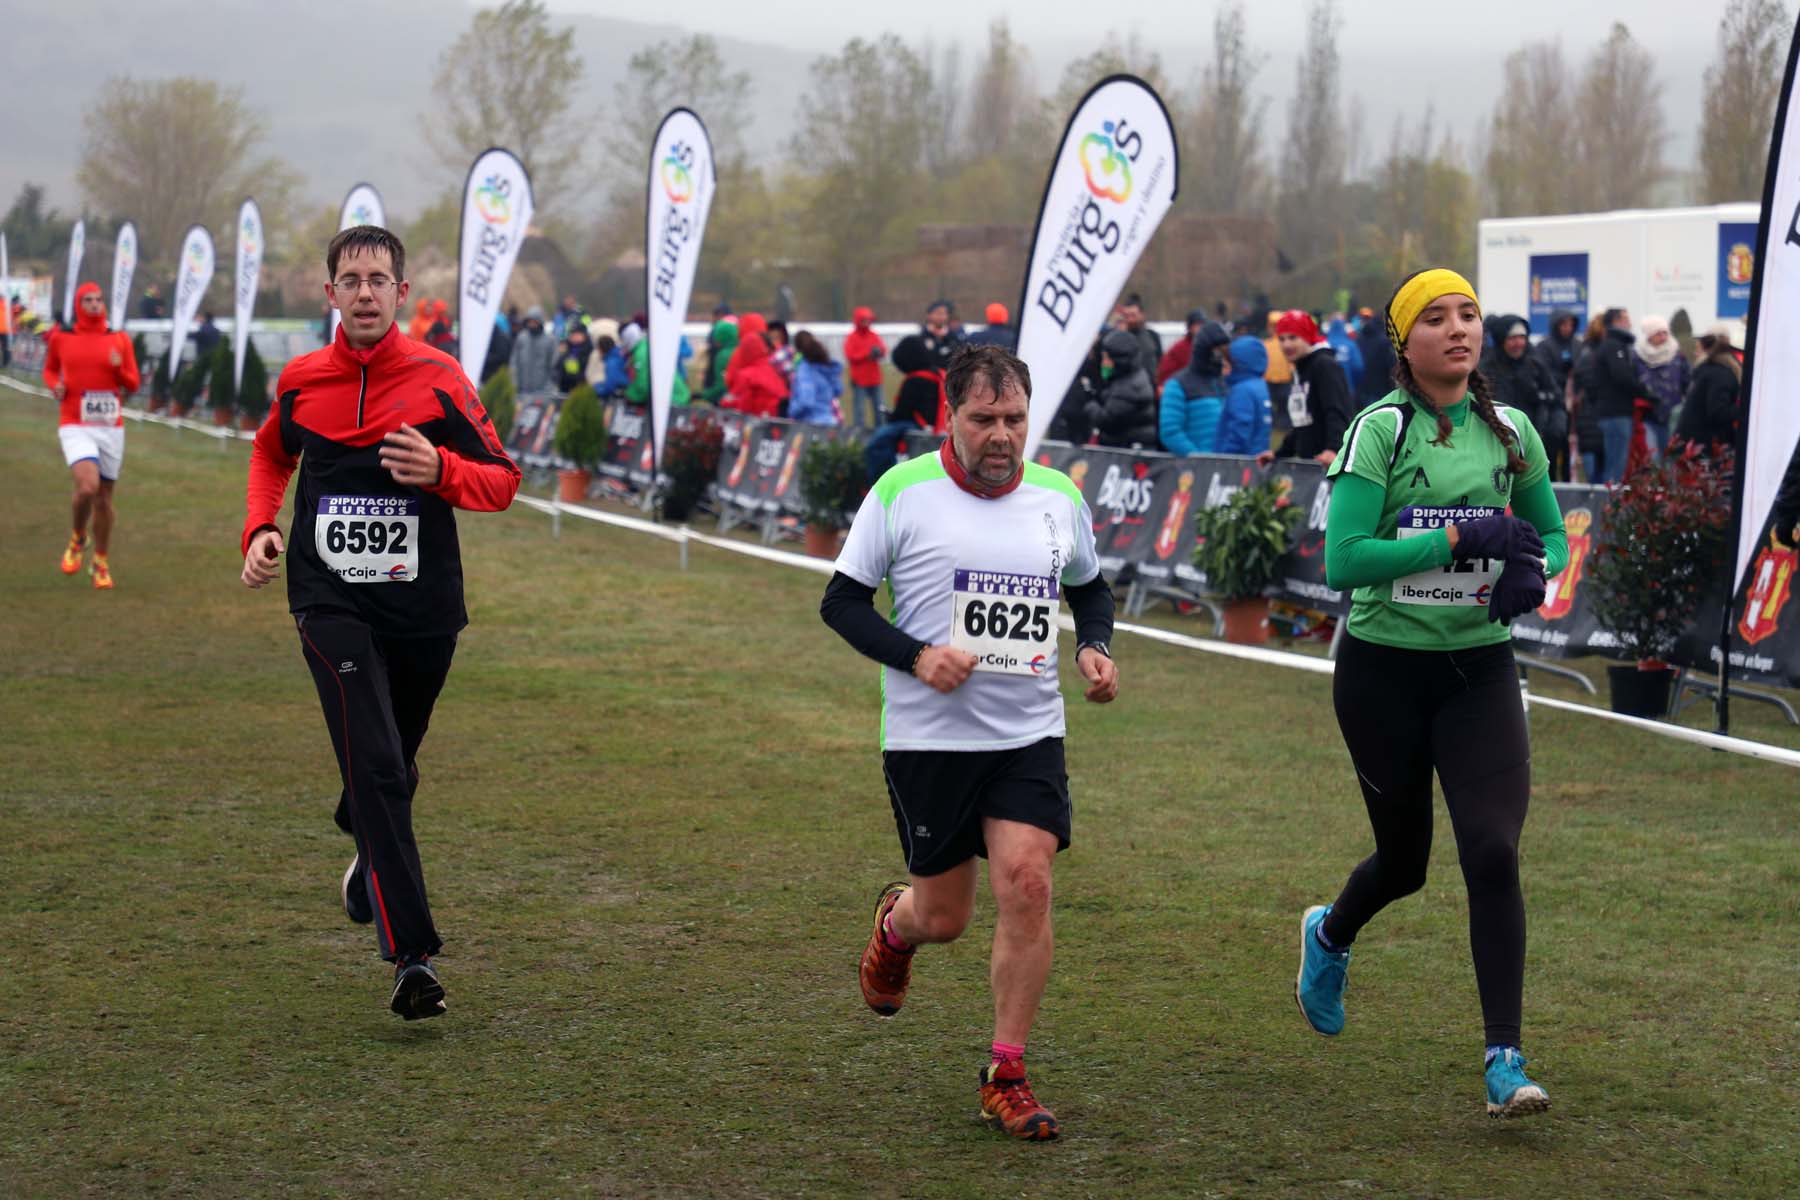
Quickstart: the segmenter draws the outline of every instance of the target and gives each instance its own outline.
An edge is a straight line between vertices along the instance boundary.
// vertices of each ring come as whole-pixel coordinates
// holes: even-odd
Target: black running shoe
[[[358,924],[371,924],[374,916],[367,885],[361,869],[360,854],[353,857],[342,878],[341,893],[344,911],[351,921]]]
[[[409,1021],[442,1015],[446,1010],[445,991],[428,957],[415,960],[402,959],[396,966],[394,989],[390,1003],[391,1010]]]

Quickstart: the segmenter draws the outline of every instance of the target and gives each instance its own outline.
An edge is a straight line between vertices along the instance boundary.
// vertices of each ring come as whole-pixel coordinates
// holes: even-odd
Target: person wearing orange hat
[[[1277,449],[1259,453],[1258,462],[1265,466],[1277,457],[1309,458],[1329,467],[1341,445],[1346,428],[1355,412],[1346,376],[1330,344],[1310,314],[1298,309],[1284,312],[1275,323],[1276,340],[1282,355],[1293,366],[1294,378],[1286,400],[1291,428]]]
[[[407,335],[416,341],[424,341],[436,318],[434,312],[434,303],[430,297],[421,297],[416,304],[414,313],[408,322]]]
[[[95,589],[109,590],[114,586],[109,564],[110,541],[115,521],[113,494],[122,466],[124,447],[123,397],[139,388],[140,374],[131,340],[124,332],[110,329],[100,285],[90,281],[78,287],[75,328],[53,332],[48,345],[42,378],[59,405],[59,438],[74,481],[72,533],[61,559],[61,571],[68,576],[79,572],[86,554],[90,521],[95,555],[89,569]]]
[[[998,345],[1010,352],[1016,350],[1017,331],[1009,326],[1009,314],[1005,304],[995,302],[987,304],[984,315],[986,323],[983,328],[967,336],[967,344],[987,344]]]

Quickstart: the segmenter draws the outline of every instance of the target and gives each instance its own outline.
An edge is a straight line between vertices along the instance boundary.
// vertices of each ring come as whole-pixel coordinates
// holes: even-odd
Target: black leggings
[[[313,675],[340,768],[343,786],[337,822],[352,832],[364,864],[379,953],[386,960],[437,954],[442,946],[431,917],[411,814],[418,775],[414,759],[453,658],[457,637],[393,638],[377,634],[361,621],[340,613],[316,612],[296,617],[305,657]]]
[[[1388,903],[1419,890],[1425,881],[1433,824],[1431,774],[1435,767],[1446,799],[1468,895],[1470,938],[1488,1045],[1519,1045],[1526,927],[1516,851],[1528,806],[1530,762],[1528,734],[1511,643],[1454,651],[1406,650],[1369,643],[1347,634],[1339,650],[1333,690],[1335,711],[1362,788],[1377,848],[1353,870],[1323,926],[1328,940],[1347,947],[1369,920]]]

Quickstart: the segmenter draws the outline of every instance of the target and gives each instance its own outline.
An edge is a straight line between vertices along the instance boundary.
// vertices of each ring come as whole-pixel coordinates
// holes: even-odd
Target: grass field
[[[385,1011],[387,972],[338,909],[337,880],[351,848],[329,819],[338,783],[315,697],[279,592],[247,593],[236,581],[245,449],[149,426],[131,428],[111,595],[57,574],[67,485],[46,406],[0,388],[0,727],[0,1195],[903,1196],[1774,1196],[1800,1193],[1795,945],[1800,941],[1800,847],[1792,772],[1541,709],[1533,713],[1537,784],[1522,853],[1531,923],[1525,1048],[1556,1106],[1547,1118],[1502,1127],[1482,1113],[1480,1026],[1448,821],[1425,892],[1383,914],[1358,944],[1345,1034],[1329,1041],[1305,1031],[1291,998],[1298,913],[1333,894],[1369,838],[1323,678],[1118,639],[1122,699],[1106,709],[1070,703],[1076,846],[1058,862],[1058,962],[1030,1053],[1035,1085],[1066,1125],[1060,1143],[1013,1145],[977,1124],[974,1082],[988,1039],[987,903],[964,943],[922,951],[906,1011],[884,1022],[862,1008],[854,977],[873,891],[899,868],[875,750],[876,676],[817,621],[818,577],[699,546],[684,573],[666,542],[515,512],[462,520],[472,621],[422,755],[418,826],[444,950],[447,1017],[409,1026]]]

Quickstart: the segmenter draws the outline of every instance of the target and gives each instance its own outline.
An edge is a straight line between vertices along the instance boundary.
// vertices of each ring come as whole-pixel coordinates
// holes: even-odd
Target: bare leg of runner
[[[104,559],[109,553],[110,537],[116,516],[112,501],[115,481],[99,480],[98,489],[91,502],[92,522],[95,553]],[[93,464],[80,464],[91,468]]]
[[[74,479],[74,492],[72,502],[72,532],[85,539],[102,487],[97,463],[89,459],[74,463],[70,469]]]
[[[1024,1047],[1048,979],[1053,955],[1053,932],[1051,919],[1052,863],[1058,844],[1055,834],[1023,823],[983,817],[983,834],[989,856],[989,882],[998,908],[991,964],[991,980],[995,1009],[995,1041]]]
[[[931,876],[908,876],[912,887],[901,895],[890,911],[888,925],[895,935],[911,945],[952,942],[967,928],[973,910],[978,867],[977,860],[971,859],[946,872]]]

